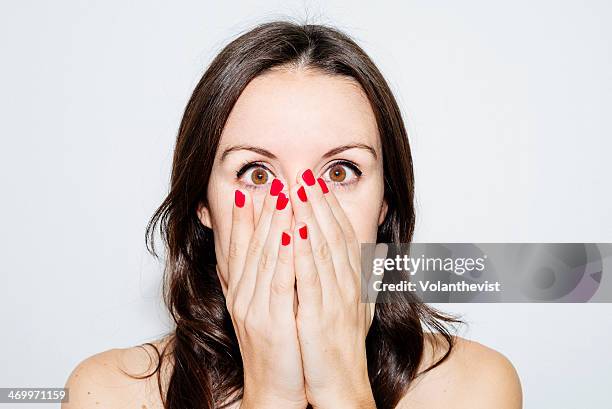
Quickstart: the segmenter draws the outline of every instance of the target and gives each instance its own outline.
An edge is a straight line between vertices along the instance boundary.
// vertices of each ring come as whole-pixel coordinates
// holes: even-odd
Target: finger
[[[318,271],[312,252],[312,246],[310,242],[310,230],[306,224],[300,222],[296,224],[293,235],[294,239],[293,250],[294,257],[295,277],[298,296],[298,304],[300,309],[310,314],[317,314],[323,307],[323,287],[321,281],[321,276]]]
[[[273,214],[275,209],[277,198],[268,192],[265,196],[262,209],[249,242],[244,266],[244,270],[236,290],[240,300],[247,305],[251,302],[256,281],[257,270],[266,240],[268,235]]]
[[[376,304],[378,293],[374,288],[374,282],[378,280],[382,281],[384,275],[378,275],[373,273],[373,259],[385,259],[388,254],[388,245],[385,243],[378,243],[375,245],[366,245],[362,257],[367,264],[362,265],[362,283],[361,302],[367,303],[368,313],[366,316],[366,328],[370,329],[375,313]],[[369,276],[367,278],[364,272],[368,272]]]
[[[215,267],[216,273],[220,283],[223,295],[226,299],[227,301],[228,293],[228,283],[221,272],[221,266],[218,262]]]
[[[361,257],[362,259],[361,277],[362,295],[362,302],[375,302],[377,298],[378,292],[375,288],[375,282],[381,282],[384,277],[384,259],[386,258],[388,246],[386,243],[379,243],[375,244],[368,244],[364,245]],[[375,267],[376,260],[383,263]]]
[[[309,169],[302,173],[299,182],[305,189],[306,195],[308,200],[304,204],[310,205],[321,230],[329,247],[338,283],[344,283],[347,278],[346,273],[351,272],[349,279],[354,282],[352,270],[349,259],[345,236],[343,231],[323,196],[324,194],[320,185],[317,184],[312,171]],[[319,255],[316,250],[317,246],[322,244],[316,242],[317,237],[313,237],[312,242],[315,250],[314,254],[316,262]]]
[[[228,282],[227,287],[230,294],[234,294],[236,287],[242,276],[250,240],[253,233],[253,205],[251,195],[239,189],[234,193],[234,202],[232,214],[232,224],[228,255]]]
[[[386,259],[388,252],[388,245],[385,243],[377,243],[374,249],[374,253],[373,258],[380,259]],[[379,293],[375,292],[373,297],[368,301],[375,303],[377,299],[378,294]],[[369,281],[373,287],[373,282],[375,279],[375,275],[370,272],[370,279]],[[384,277],[384,272],[382,277],[381,275],[379,278],[381,281]]]
[[[383,266],[378,266],[374,267],[376,260],[385,260],[387,253],[387,243],[379,243],[375,244],[365,244],[362,249],[361,256],[361,279],[362,285],[367,291],[367,300],[376,300],[376,292],[374,289],[374,282],[379,281],[383,279]]]
[[[291,188],[290,194],[294,212],[296,224],[307,225],[308,241],[311,247],[310,252],[314,260],[314,264],[320,280],[323,296],[323,304],[327,304],[327,299],[338,296],[338,284],[330,249],[316,219],[309,201],[305,195],[305,190],[301,185],[297,184]],[[296,250],[294,247],[294,255]]]
[[[269,230],[260,259],[257,270],[255,286],[253,296],[252,304],[263,310],[269,311],[271,282],[276,269],[279,251],[283,237],[283,231],[290,228],[292,212],[288,197],[282,192],[278,195]]]
[[[291,230],[284,230],[281,234],[281,241],[274,275],[271,282],[270,289],[270,316],[277,317],[284,315],[294,316],[293,310],[295,295],[295,273],[293,255],[293,236]]]
[[[360,259],[360,245],[353,227],[344,210],[338,200],[333,191],[329,190],[326,183],[322,178],[318,178],[317,181],[323,193],[323,197],[324,197],[335,218],[343,231],[345,238],[350,262],[352,267],[355,272],[359,271]]]

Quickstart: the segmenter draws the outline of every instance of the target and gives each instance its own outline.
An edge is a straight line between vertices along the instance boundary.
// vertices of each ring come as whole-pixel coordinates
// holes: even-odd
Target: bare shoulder
[[[127,348],[116,348],[104,351],[88,357],[77,364],[67,379],[65,387],[69,389],[69,402],[62,404],[61,409],[82,409],[108,407],[119,408],[155,409],[163,407],[160,394],[157,373],[149,377],[145,377],[155,370],[159,362],[156,350],[153,346],[145,344]],[[170,339],[166,337],[152,343],[161,353]],[[164,383],[164,376],[167,372],[167,365],[163,364],[161,372],[162,376],[162,386]]]
[[[450,354],[442,364],[417,378],[411,385],[408,392],[400,402],[397,408],[425,409],[445,408],[452,407],[458,409],[466,408],[475,409],[494,407],[498,409],[522,409],[522,389],[516,369],[506,356],[499,352],[482,344],[459,337],[455,337],[455,344]],[[427,333],[424,353],[419,372],[425,369],[442,357],[446,350],[442,336]]]

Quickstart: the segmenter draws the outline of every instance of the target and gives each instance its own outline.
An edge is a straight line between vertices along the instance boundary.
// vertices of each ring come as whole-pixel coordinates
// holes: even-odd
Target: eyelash
[[[241,183],[244,187],[248,189],[252,189],[256,190],[268,185],[266,184],[261,186],[257,186],[248,184],[241,181],[241,177],[248,171],[253,168],[261,168],[265,170],[270,173],[273,177],[277,176],[266,166],[261,162],[245,162],[236,173],[236,180]]]
[[[323,175],[336,165],[343,165],[350,169],[355,174],[355,179],[348,182],[335,182],[325,178],[326,182],[338,187],[343,188],[347,188],[359,181],[363,174],[357,165],[350,161],[341,159],[339,160],[335,160],[326,165]],[[253,168],[261,168],[267,171],[274,177],[276,176],[263,162],[245,162],[236,173],[236,180],[242,183],[246,188],[255,190],[260,189],[268,185],[268,184],[257,186],[245,183],[241,181],[241,178],[245,173]]]
[[[348,168],[354,173],[355,177],[354,179],[348,182],[336,182],[326,179],[326,183],[330,183],[336,187],[343,188],[348,188],[357,183],[364,173],[359,169],[357,165],[350,161],[346,160],[336,160],[328,164],[323,173],[324,175],[336,165],[342,165]]]

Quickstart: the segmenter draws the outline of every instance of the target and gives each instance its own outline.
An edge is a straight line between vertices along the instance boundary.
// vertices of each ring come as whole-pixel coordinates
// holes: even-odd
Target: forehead
[[[310,70],[283,70],[270,71],[253,79],[244,90],[235,105],[226,123],[220,143],[220,147],[241,144],[254,144],[277,150],[296,149],[312,149],[324,151],[343,144],[358,143],[368,144],[379,151],[379,139],[376,121],[366,94],[357,82],[347,77],[325,75],[321,72]]]

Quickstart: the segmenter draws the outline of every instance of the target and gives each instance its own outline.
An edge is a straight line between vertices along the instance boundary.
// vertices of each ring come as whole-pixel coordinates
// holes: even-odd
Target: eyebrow
[[[221,156],[220,161],[224,161],[225,159],[230,153],[243,150],[251,151],[271,159],[277,159],[276,155],[265,149],[260,147],[248,145],[237,145],[226,148]]]
[[[377,154],[374,148],[366,144],[360,143],[353,143],[355,144],[350,144],[339,146],[328,151],[321,157],[327,158],[338,154],[350,149],[362,149],[367,151],[377,160]]]
[[[230,153],[244,150],[251,151],[271,159],[277,159],[276,155],[266,149],[260,147],[249,145],[235,145],[224,150],[220,159],[223,162]],[[355,143],[353,144],[348,144],[339,146],[332,149],[325,153],[322,157],[324,158],[328,158],[351,149],[362,149],[368,151],[376,160],[378,157],[374,148],[366,144],[360,143]]]

